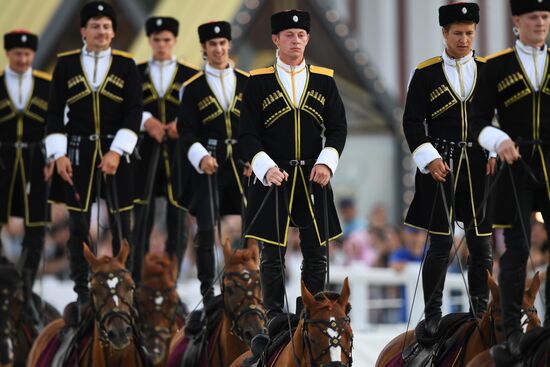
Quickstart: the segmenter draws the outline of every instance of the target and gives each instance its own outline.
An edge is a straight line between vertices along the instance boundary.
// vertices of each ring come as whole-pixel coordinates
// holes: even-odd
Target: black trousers
[[[136,204],[134,208],[134,214],[133,243],[135,246],[133,264],[133,279],[137,282],[141,280],[141,270],[143,258],[148,251],[148,245],[155,219],[155,199],[150,202],[149,206]],[[167,200],[166,217],[167,237],[165,249],[169,256],[176,256],[180,264],[183,260],[187,244],[187,226],[185,225],[187,213],[185,210],[172,205]],[[137,220],[145,218],[142,222],[138,224]],[[141,238],[145,239],[142,241],[138,240]],[[147,218],[144,217],[147,212]],[[138,246],[143,247],[138,249]]]
[[[269,320],[282,313],[284,308],[284,297],[285,285],[283,274],[285,260],[285,256],[287,248],[282,246],[267,243],[263,243],[261,254],[260,271],[261,287],[262,291],[263,301],[267,311],[267,316]],[[300,247],[303,258],[301,268],[301,278],[304,282],[307,289],[314,295],[323,290],[325,285],[327,261],[325,246],[320,246],[319,240],[312,225],[300,230]]]
[[[68,243],[70,266],[70,277],[75,282],[74,291],[77,293],[79,302],[89,302],[90,298],[88,284],[89,268],[88,264],[83,255],[83,242],[90,246],[88,237],[90,218],[90,212],[82,212],[70,211],[69,221],[70,235]],[[109,212],[109,222],[113,238],[112,245],[112,251],[114,257],[120,252],[120,242],[115,215]],[[130,239],[130,211],[125,211],[120,213],[120,218],[123,239]],[[132,260],[133,252],[132,247],[130,244],[130,253],[127,259],[126,268],[132,271]]]
[[[444,235],[430,234],[430,244],[422,270],[422,280],[424,293],[425,313],[425,318],[441,318],[441,313],[442,297],[449,259],[450,252],[453,245],[453,238],[449,235]],[[486,311],[489,294],[487,279],[487,271],[492,272],[493,263],[491,237],[489,236],[475,236],[475,230],[466,230],[466,239],[469,251],[468,266],[468,285],[470,294],[475,310],[470,310],[474,315],[478,315]]]
[[[540,210],[545,222],[546,231],[550,234],[550,206],[545,188],[531,189],[524,188],[520,190],[518,194],[520,210],[514,221],[512,227],[504,230],[506,250],[500,259],[500,267],[499,284],[505,329],[507,336],[521,332],[522,304],[526,274],[526,267],[530,249],[531,228],[530,219],[532,211],[535,206]],[[550,282],[547,276],[545,287],[546,301],[545,326],[550,320]],[[550,271],[550,263],[547,269],[547,275]],[[513,197],[507,200],[515,200]]]
[[[214,249],[215,235],[215,229],[217,208],[211,204],[209,195],[202,195],[199,199],[195,208],[195,212],[197,223],[197,234],[194,242],[195,246],[197,273],[198,278],[201,284],[200,286],[201,294],[204,298],[205,303],[213,297],[214,292],[213,287],[213,283],[215,276],[215,266],[216,266]]]

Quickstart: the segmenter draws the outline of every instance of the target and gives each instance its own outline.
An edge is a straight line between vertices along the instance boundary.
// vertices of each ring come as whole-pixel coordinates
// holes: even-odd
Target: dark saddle
[[[254,355],[243,362],[242,367],[265,367],[270,365],[274,358],[278,355],[279,351],[285,347],[291,340],[293,334],[300,320],[300,316],[290,313],[292,314],[280,314],[275,317],[269,322],[268,327],[269,342],[260,357]],[[290,320],[290,331],[289,328],[289,318]]]
[[[223,312],[224,307],[222,295],[218,295],[205,305],[205,309],[195,310],[189,314],[186,321],[184,330],[188,343],[182,358],[181,367],[196,367],[201,365],[201,360],[202,356],[208,353],[208,348],[209,340],[220,325],[220,322]]]
[[[410,345],[403,351],[402,356],[405,366],[410,367],[422,367],[436,365],[442,365],[443,360],[455,349],[457,345],[465,340],[475,327],[475,323],[471,322],[471,315],[468,313],[452,313],[443,317],[440,322],[437,335],[432,336],[427,334],[425,329],[424,320],[419,323],[415,330],[416,342]]]
[[[525,334],[521,341],[520,347],[521,353],[524,357],[523,364],[524,367],[529,367],[550,366],[550,327],[540,327],[532,330]]]

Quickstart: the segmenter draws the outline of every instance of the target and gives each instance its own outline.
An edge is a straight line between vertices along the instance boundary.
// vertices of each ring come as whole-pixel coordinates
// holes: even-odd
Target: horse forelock
[[[233,254],[230,260],[228,265],[241,265],[241,264],[245,266],[249,265],[253,265],[251,264],[247,264],[252,261],[253,261],[253,253],[251,249],[237,249]]]
[[[316,309],[320,309],[325,308],[332,310],[333,306],[336,305],[340,297],[340,294],[336,292],[323,291],[316,294],[313,298],[319,303],[316,307]],[[351,306],[349,302],[346,305],[345,310],[346,316],[351,310]]]

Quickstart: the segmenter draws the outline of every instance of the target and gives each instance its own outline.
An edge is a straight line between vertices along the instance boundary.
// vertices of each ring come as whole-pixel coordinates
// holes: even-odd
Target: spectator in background
[[[342,220],[342,228],[343,234],[340,240],[344,241],[353,233],[360,230],[364,229],[366,225],[365,221],[358,216],[356,208],[355,199],[350,197],[346,197],[341,199],[338,207],[340,216]]]
[[[544,266],[548,263],[548,236],[545,227],[544,222],[541,222],[535,219],[532,223],[531,230],[531,239],[530,258],[533,260],[528,262],[528,271],[535,271],[539,269],[544,270]]]
[[[412,263],[420,263],[422,260],[424,252],[424,247],[426,240],[426,232],[410,227],[404,227],[402,233],[402,247],[392,252],[389,258],[389,266],[393,269],[400,271],[404,269],[407,264]]]

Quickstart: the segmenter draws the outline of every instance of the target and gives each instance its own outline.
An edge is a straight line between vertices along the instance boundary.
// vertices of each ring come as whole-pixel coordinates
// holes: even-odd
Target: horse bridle
[[[169,296],[176,290],[175,286],[170,287],[163,290],[158,290],[143,284],[138,288],[138,292],[145,290],[147,293],[147,300],[155,305],[153,310],[147,310],[147,312],[159,313],[164,318],[167,320],[169,325],[173,325],[175,323],[177,302],[172,302]],[[146,338],[150,337],[154,338],[158,338],[165,343],[172,338],[172,331],[170,328],[162,326],[152,326],[142,323],[141,328],[143,334]]]
[[[504,333],[503,325],[497,325],[494,318],[493,313],[497,312],[501,312],[500,309],[495,308],[494,306],[490,305],[488,310],[489,314],[489,320],[491,333],[489,343],[485,341],[482,334],[480,333],[482,340],[486,347],[490,347],[494,345],[498,342],[496,332]],[[534,305],[527,308],[522,308],[522,314],[528,318],[521,324],[521,328],[527,324],[533,320],[531,316],[533,314],[539,314],[537,309]]]
[[[240,319],[251,314],[258,316],[262,321],[266,322],[266,315],[261,297],[256,296],[255,290],[260,288],[259,276],[255,279],[254,275],[259,274],[259,270],[246,270],[241,272],[228,272],[224,273],[222,284],[222,292],[225,300],[225,291],[228,289],[238,289],[243,293],[243,297],[241,297],[239,302],[234,309],[230,309],[227,313],[231,323],[230,331],[240,340],[244,342],[242,334],[243,334],[243,328],[239,326]],[[252,281],[252,288],[244,286],[243,283],[248,284]],[[226,286],[225,284],[225,280],[229,281],[230,285]],[[243,304],[248,303],[249,300],[250,302],[247,307],[243,307]]]
[[[332,320],[314,319],[309,318],[307,312],[303,312],[303,318],[302,337],[304,345],[307,346],[310,363],[311,367],[352,367],[353,335],[348,332],[348,328],[346,326],[350,327],[350,316],[345,316],[341,318]],[[329,345],[324,348],[316,357],[314,356],[308,329],[309,326],[317,327],[323,335],[326,335],[329,340]],[[340,347],[342,351],[348,358],[348,365],[341,362],[329,362],[328,364],[318,363],[318,361],[326,355],[330,353],[330,349]],[[350,346],[349,351],[342,343],[342,335],[348,334],[350,341]],[[329,329],[334,331],[334,335],[330,335],[328,331]]]
[[[106,323],[112,319],[117,317],[122,319],[134,328],[133,322],[137,315],[137,312],[133,306],[132,301],[124,297],[120,294],[119,285],[124,284],[124,276],[130,272],[125,269],[119,269],[112,272],[96,272],[90,274],[90,281],[95,280],[99,285],[108,290],[108,296],[103,299],[101,304],[97,308],[93,299],[97,295],[95,290],[91,287],[92,300],[91,304],[99,330],[99,339],[104,346],[109,344],[108,333],[106,329]],[[126,304],[130,311],[124,310],[117,306],[114,307],[103,315],[100,313],[107,305],[108,300],[116,296],[125,306]],[[132,295],[135,289],[135,285],[133,283],[129,295]],[[111,286],[110,283],[116,280],[115,286]]]

